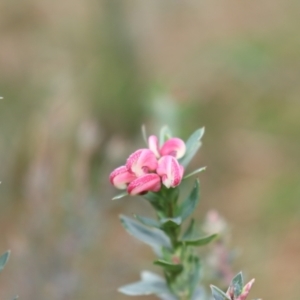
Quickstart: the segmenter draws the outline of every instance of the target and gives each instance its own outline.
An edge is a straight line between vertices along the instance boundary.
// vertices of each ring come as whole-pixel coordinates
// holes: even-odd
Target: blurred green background
[[[117,215],[137,213],[147,215],[150,207],[138,198],[128,198],[115,202],[109,200],[118,192],[108,182],[108,176],[112,169],[122,164],[130,152],[143,145],[140,130],[141,124],[146,123],[149,133],[155,133],[161,125],[167,124],[184,139],[195,129],[206,126],[204,144],[192,167],[208,166],[207,171],[200,175],[202,187],[202,201],[197,213],[200,219],[210,208],[216,208],[228,221],[232,229],[232,246],[240,252],[234,267],[235,271],[244,270],[248,279],[257,278],[250,298],[299,300],[300,290],[300,155],[300,2],[296,0],[219,1],[215,0],[190,1],[168,0],[81,0],[27,1],[0,0],[0,95],[4,97],[0,102],[0,179],[2,183],[0,187],[0,253],[12,249],[12,256],[0,279],[0,299],[9,299],[17,293],[22,300],[130,299],[116,292],[117,287],[138,279],[141,269],[159,270],[151,265],[152,253],[146,246],[137,242],[124,231],[119,222]]]

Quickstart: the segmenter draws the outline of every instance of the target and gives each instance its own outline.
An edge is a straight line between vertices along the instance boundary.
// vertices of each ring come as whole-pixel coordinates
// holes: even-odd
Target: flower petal
[[[159,149],[158,139],[155,135],[151,135],[150,137],[149,135],[148,142],[148,146],[150,150],[154,153],[157,158],[161,157],[160,156]]]
[[[126,163],[126,168],[127,166],[128,171],[133,173],[138,177],[151,171],[155,171],[158,163],[156,158],[154,154],[151,150],[147,149],[139,149],[129,156]]]
[[[141,176],[136,179],[129,184],[127,190],[130,195],[136,195],[151,191],[156,192],[160,190],[161,186],[161,180],[159,176],[157,174],[153,173],[149,173]]]
[[[156,171],[158,175],[162,176],[162,181],[164,185],[168,188],[173,187],[175,187],[179,185],[182,179],[184,171],[184,168],[180,165],[175,157],[168,155],[161,157],[158,162],[158,166]]]
[[[172,138],[168,140],[161,146],[160,153],[162,156],[169,155],[176,157],[178,159],[184,156],[184,155],[186,151],[186,146],[183,140],[182,140],[178,138]]]
[[[116,169],[111,173],[109,178],[112,185],[113,184],[116,188],[121,189],[126,189],[128,183],[129,183],[137,177],[132,173],[128,172],[128,168],[127,170],[126,166],[122,166]]]

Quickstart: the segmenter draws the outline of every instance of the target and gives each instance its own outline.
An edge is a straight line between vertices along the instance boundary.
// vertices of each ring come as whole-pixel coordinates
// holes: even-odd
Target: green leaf
[[[141,274],[141,281],[136,282],[128,285],[122,286],[119,290],[120,292],[124,294],[133,296],[144,295],[157,294],[155,295],[165,294],[169,294],[170,292],[169,288],[168,287],[163,278],[151,272],[147,271],[143,271]]]
[[[137,220],[138,220],[143,224],[150,227],[160,228],[160,224],[155,220],[150,218],[140,216],[135,214],[136,215],[134,215]]]
[[[191,215],[195,209],[199,201],[200,191],[200,187],[199,180],[196,180],[194,187],[187,199],[180,205],[178,215],[181,216],[181,217],[183,221]]]
[[[215,300],[231,300],[224,292],[215,286],[211,285],[210,285],[212,293],[213,296]]]
[[[8,260],[10,255],[10,251],[5,252],[2,256],[1,254],[0,261],[0,271],[2,271]]]
[[[204,134],[205,128],[204,130],[204,127],[195,131],[189,138],[186,142],[186,153],[183,158],[180,159],[179,162],[182,166],[183,165],[185,169],[195,155],[198,150],[201,146],[201,139]]]
[[[193,238],[194,231],[194,227],[195,223],[194,219],[191,219],[190,223],[187,229],[183,235],[182,239],[184,240],[188,240]]]
[[[209,243],[218,236],[217,234],[213,234],[211,235],[194,239],[190,240],[184,240],[184,239],[180,242],[187,244],[185,245],[194,246],[203,246],[208,244]]]
[[[172,249],[172,245],[170,240],[168,236],[161,230],[156,228],[150,228],[137,222],[134,220],[125,216],[120,216],[120,219],[124,227],[128,232],[139,240],[151,246],[155,245],[157,246],[161,246],[165,247],[169,249]]]
[[[231,283],[232,288],[233,286],[234,296],[236,297],[240,296],[241,292],[242,293],[244,285],[244,282],[242,272],[240,272],[234,277]]]
[[[174,272],[181,272],[183,268],[184,267],[180,264],[175,264],[162,260],[157,260],[153,262],[155,263],[153,264],[161,266],[167,271]]]
[[[166,140],[170,139],[172,136],[172,134],[170,130],[167,126],[165,126],[161,128],[159,138],[159,146],[162,146]]]
[[[190,177],[206,170],[206,167],[202,167],[198,169],[197,169],[190,173],[184,176],[183,180],[184,180]]]
[[[127,192],[124,192],[120,194],[113,197],[112,200],[118,200],[129,195],[128,194]]]

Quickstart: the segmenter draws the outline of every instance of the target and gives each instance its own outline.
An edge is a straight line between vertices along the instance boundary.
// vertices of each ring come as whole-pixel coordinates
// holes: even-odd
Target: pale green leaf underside
[[[10,251],[7,251],[7,252],[2,255],[1,254],[0,261],[0,271],[2,271],[8,260],[10,255]]]
[[[143,224],[147,226],[152,227],[159,228],[160,226],[160,224],[156,220],[149,218],[140,216],[135,214],[135,218]]]
[[[141,274],[141,281],[140,281],[120,287],[119,290],[121,293],[132,296],[145,295],[149,295],[153,294],[160,295],[166,295],[170,294],[170,291],[163,278],[162,278],[156,274],[148,271],[143,271]]]
[[[215,286],[211,285],[211,288],[212,294],[215,300],[231,300],[224,292]]]
[[[169,249],[172,249],[172,245],[170,240],[168,236],[161,230],[157,228],[150,228],[142,224],[141,224],[134,220],[125,216],[120,216],[121,221],[125,229],[132,235],[139,240],[151,246],[155,245],[156,246],[161,246],[165,247]]]

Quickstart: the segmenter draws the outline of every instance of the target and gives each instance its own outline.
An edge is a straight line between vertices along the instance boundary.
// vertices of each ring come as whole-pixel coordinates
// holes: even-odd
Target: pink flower
[[[135,174],[129,172],[126,166],[121,166],[116,169],[111,173],[109,178],[112,185],[113,184],[116,188],[121,189],[125,189],[127,188],[127,184],[134,180],[136,178]]]
[[[149,173],[155,171],[158,165],[158,161],[152,151],[148,149],[139,149],[130,155],[127,161],[125,166],[122,166],[114,170],[110,175],[110,181],[116,188],[123,189],[127,189],[128,194],[133,195],[141,194],[147,192],[152,191],[156,192],[160,190],[161,186],[161,178],[155,173]]]
[[[128,171],[135,174],[138,177],[145,174],[150,172],[151,171],[155,171],[157,167],[158,163],[156,158],[154,154],[151,150],[147,149],[140,149],[131,154],[127,160],[126,165]]]
[[[148,139],[148,145],[149,149],[153,152],[156,157],[159,158],[162,156],[169,155],[173,156],[177,159],[182,158],[186,152],[186,148],[185,144],[182,139],[176,138],[171,138],[164,143],[160,148],[159,146],[158,139],[155,135],[151,135]]]
[[[158,166],[156,171],[158,175],[160,175],[162,179],[162,183],[168,188],[173,187],[175,187],[179,185],[181,181],[183,176],[184,170],[183,166],[180,165],[175,157],[170,155],[166,155],[166,156],[161,157],[158,162]]]
[[[136,195],[145,193],[150,191],[155,192],[159,191],[161,187],[161,180],[159,176],[157,174],[153,173],[149,173],[141,176],[134,180],[128,185],[128,189],[127,190],[129,195]]]

